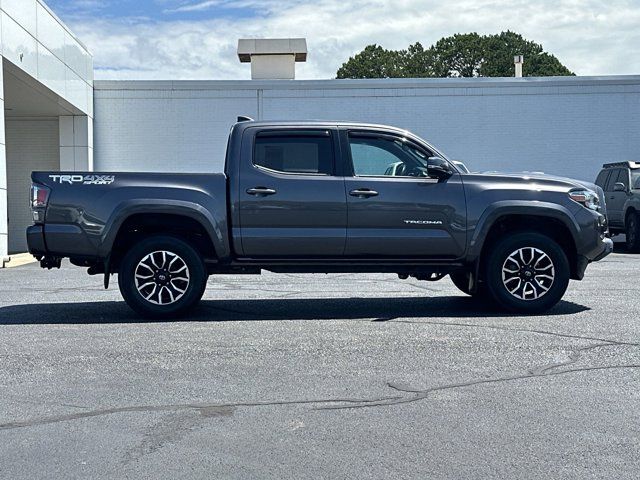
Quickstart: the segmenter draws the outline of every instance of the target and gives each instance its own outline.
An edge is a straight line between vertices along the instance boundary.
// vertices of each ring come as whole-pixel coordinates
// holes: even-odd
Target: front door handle
[[[265,196],[272,195],[276,193],[277,193],[275,189],[273,189],[265,187],[253,187],[255,188],[250,188],[246,190],[246,193],[251,195],[260,196]]]
[[[364,188],[359,188],[361,189],[356,189],[349,192],[349,195],[356,197],[363,198],[367,198],[379,195],[377,191],[376,191]]]

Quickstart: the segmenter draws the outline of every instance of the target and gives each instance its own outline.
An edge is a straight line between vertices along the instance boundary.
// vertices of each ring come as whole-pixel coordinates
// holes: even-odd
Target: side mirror
[[[436,178],[440,180],[448,178],[454,173],[451,167],[448,162],[441,158],[437,157],[429,157],[427,161],[427,172],[430,177]]]
[[[617,192],[626,192],[626,186],[621,182],[616,182],[614,185],[614,191]]]

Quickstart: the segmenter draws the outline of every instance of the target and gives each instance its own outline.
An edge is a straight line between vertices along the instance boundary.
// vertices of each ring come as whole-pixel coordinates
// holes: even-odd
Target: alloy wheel
[[[555,277],[555,267],[552,260],[545,252],[538,248],[532,247],[523,247],[517,249],[508,256],[504,262],[502,268],[502,281],[505,288],[510,294],[519,299],[529,301],[539,299],[547,293],[553,284]]]
[[[145,300],[156,305],[167,305],[175,303],[185,295],[190,283],[190,274],[189,269],[184,259],[175,253],[164,250],[159,250],[148,254],[139,261],[134,272],[136,289]]]

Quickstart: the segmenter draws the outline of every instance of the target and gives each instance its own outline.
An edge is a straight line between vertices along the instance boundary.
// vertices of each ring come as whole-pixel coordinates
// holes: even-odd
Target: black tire
[[[485,264],[485,275],[487,290],[499,306],[509,311],[523,313],[539,313],[549,309],[558,303],[566,291],[570,276],[569,264],[565,252],[553,239],[539,233],[519,233],[504,237],[491,246]]]
[[[146,318],[165,319],[179,317],[195,306],[201,298],[206,286],[207,276],[204,264],[199,254],[191,245],[175,237],[158,235],[149,237],[139,242],[125,255],[120,264],[118,276],[119,289],[126,303],[136,312]]]
[[[637,212],[631,212],[627,215],[626,222],[626,242],[627,250],[631,253],[640,253],[640,220],[639,216]]]

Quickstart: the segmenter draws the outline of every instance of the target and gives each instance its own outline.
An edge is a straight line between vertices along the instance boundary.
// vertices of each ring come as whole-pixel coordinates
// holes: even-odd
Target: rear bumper
[[[95,249],[79,226],[72,224],[46,224],[44,225],[32,225],[27,228],[27,240],[29,252],[35,256],[75,257],[90,258],[96,257],[96,253]]]
[[[35,256],[42,256],[47,254],[47,251],[44,236],[44,229],[43,225],[33,225],[28,227],[26,233],[29,253],[33,254]]]

